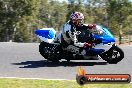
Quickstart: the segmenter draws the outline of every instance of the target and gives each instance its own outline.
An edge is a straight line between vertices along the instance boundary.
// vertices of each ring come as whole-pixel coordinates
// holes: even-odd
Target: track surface
[[[77,72],[77,66],[81,66],[80,65],[86,70],[86,73],[91,74],[121,74],[128,74],[132,75],[132,46],[129,45],[125,46],[118,46],[122,48],[125,53],[125,57],[122,61],[117,64],[107,64],[105,61],[101,60],[83,60],[75,61],[73,60],[72,62],[68,63],[67,62],[63,60],[59,63],[54,63],[48,62],[40,55],[38,50],[39,46],[39,44],[37,43],[0,43],[0,77],[11,77],[30,78],[35,78],[54,79],[75,79]]]

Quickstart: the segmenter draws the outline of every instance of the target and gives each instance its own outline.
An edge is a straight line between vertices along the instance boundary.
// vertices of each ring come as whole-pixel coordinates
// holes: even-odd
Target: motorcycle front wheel
[[[102,59],[103,59],[109,63],[112,64],[116,64],[121,61],[124,57],[124,53],[122,49],[121,49],[117,46],[112,47],[109,51],[108,51],[104,53],[101,55]]]

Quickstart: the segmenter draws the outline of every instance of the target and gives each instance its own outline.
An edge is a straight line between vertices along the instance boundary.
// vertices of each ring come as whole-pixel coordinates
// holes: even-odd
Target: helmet
[[[85,16],[81,13],[79,12],[75,12],[71,14],[70,17],[70,18],[74,25],[80,26],[82,24],[84,17]]]
[[[83,20],[84,19],[84,15],[82,13],[78,12],[75,12],[71,14],[70,17],[72,20]]]

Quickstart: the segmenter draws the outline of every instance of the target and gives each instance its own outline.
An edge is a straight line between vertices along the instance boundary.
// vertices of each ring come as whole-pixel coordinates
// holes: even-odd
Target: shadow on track
[[[20,67],[18,68],[33,68],[46,67],[55,67],[62,66],[67,67],[80,66],[88,66],[101,65],[107,65],[107,62],[70,62],[72,61],[68,62],[67,61],[57,62],[50,62],[46,60],[41,60],[39,61],[28,61],[17,63],[11,63],[14,65],[19,65]]]

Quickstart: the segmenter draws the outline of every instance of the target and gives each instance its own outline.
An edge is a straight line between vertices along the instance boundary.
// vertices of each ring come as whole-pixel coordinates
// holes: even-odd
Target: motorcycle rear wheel
[[[121,61],[124,57],[124,53],[122,49],[121,50],[118,46],[114,46],[114,48],[113,46],[111,50],[106,52],[107,53],[104,53],[101,55],[102,59],[103,59],[109,63],[112,64],[116,64]]]
[[[45,42],[41,42],[39,46],[39,51],[42,56],[46,59],[53,62],[59,62],[60,58],[59,57],[59,53],[57,56],[57,53],[52,51],[51,50],[52,47],[47,43]]]

